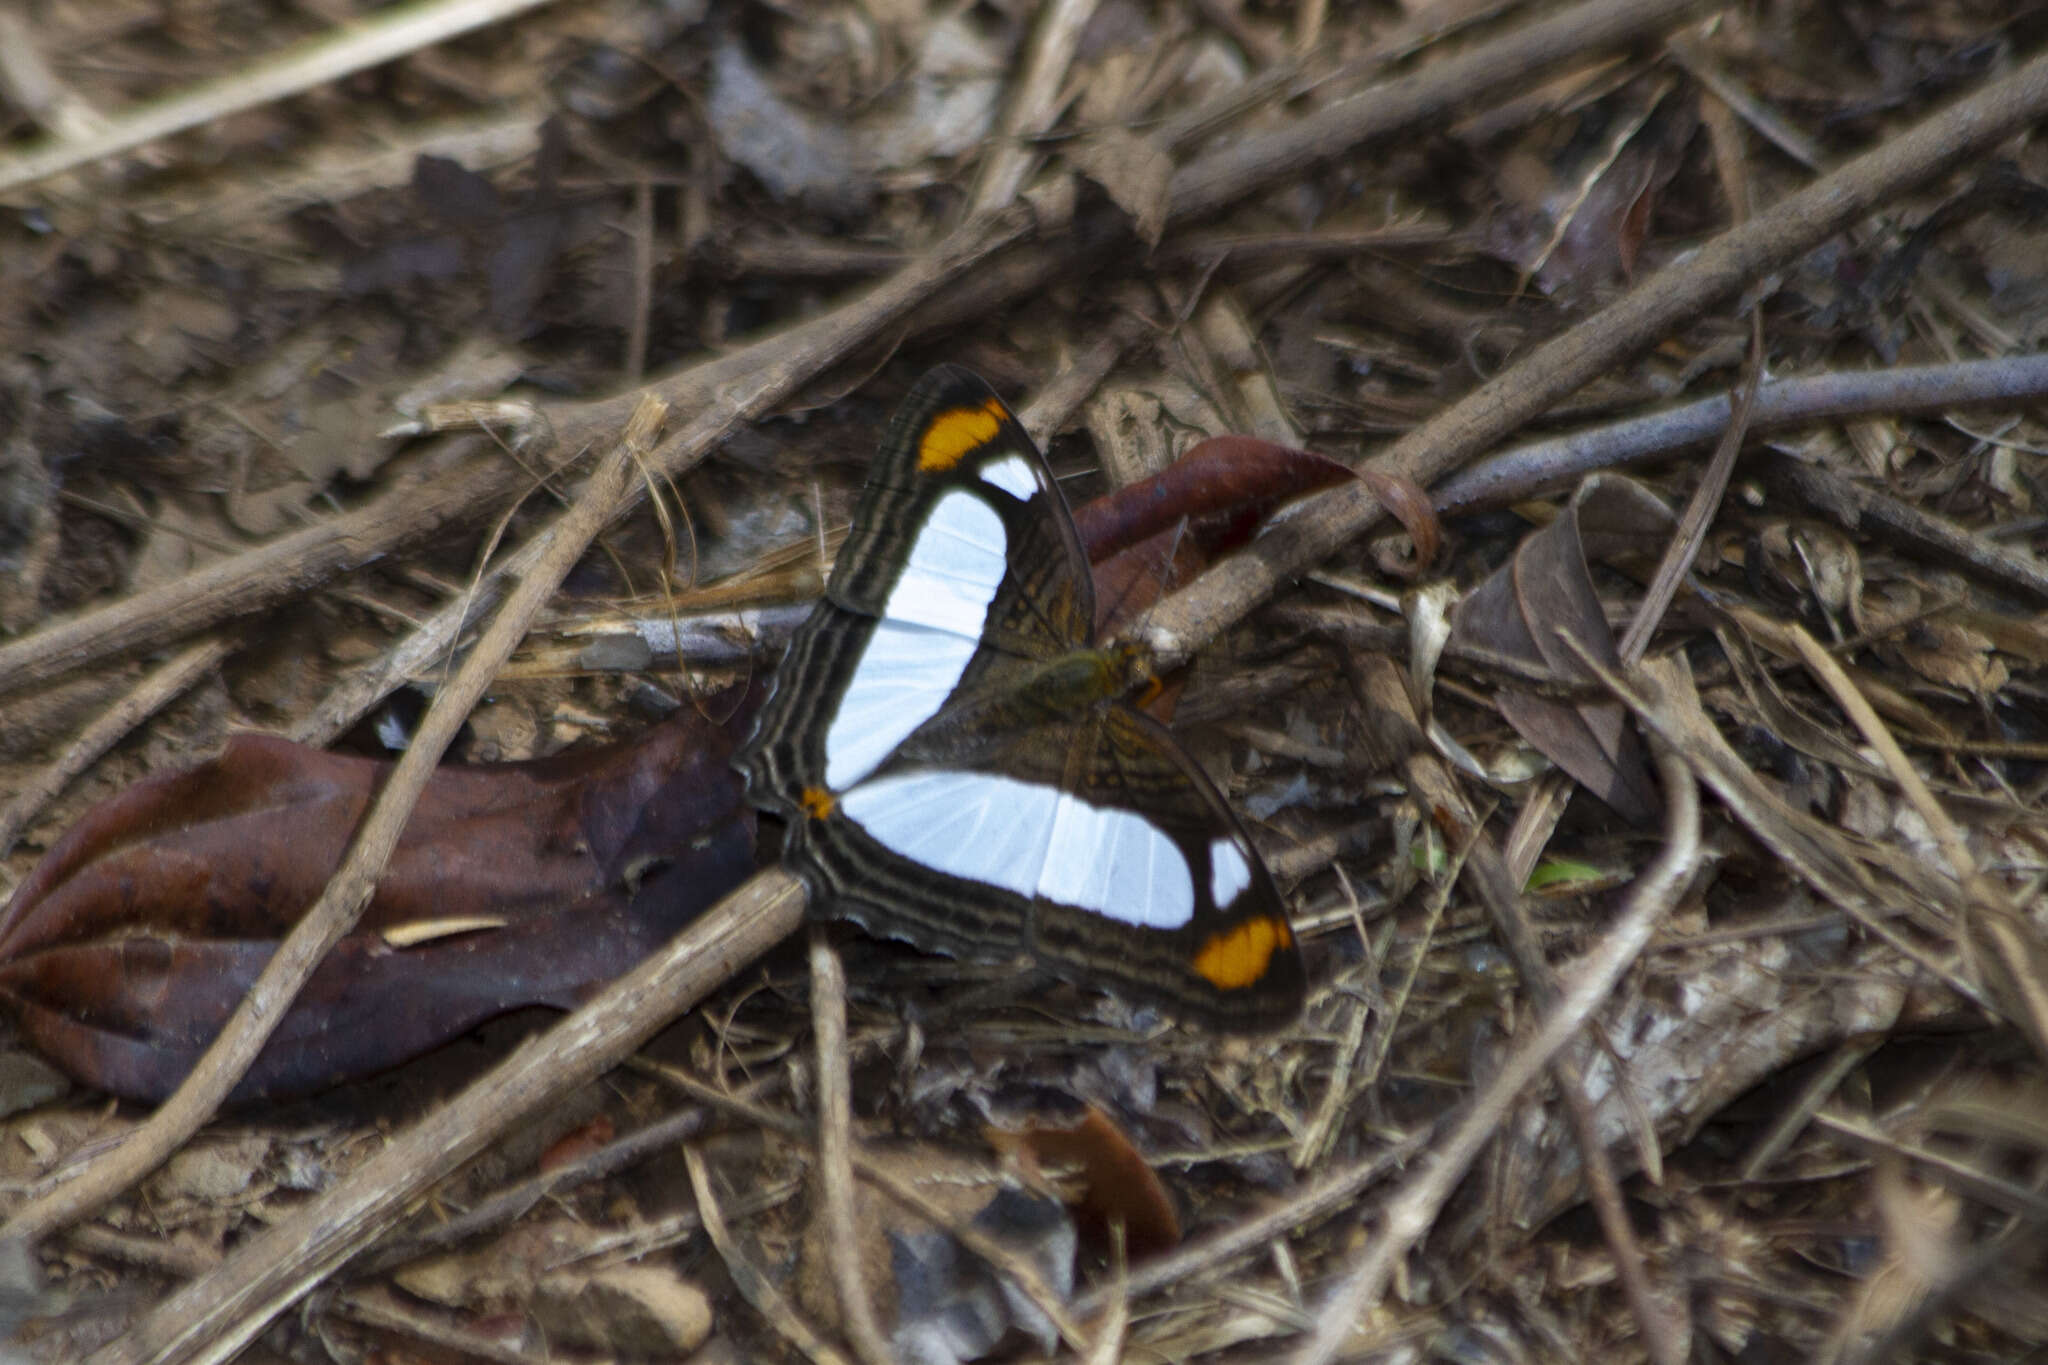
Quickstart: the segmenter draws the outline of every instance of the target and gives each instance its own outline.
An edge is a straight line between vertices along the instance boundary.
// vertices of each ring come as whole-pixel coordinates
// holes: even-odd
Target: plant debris
[[[139,4],[37,4],[0,17],[0,693],[1,991],[0,1334],[24,1361],[356,1360],[965,1359],[1022,1346],[1082,1359],[1328,1360],[1448,1353],[1579,1359],[2019,1359],[2043,1346],[2048,941],[2044,941],[2044,498],[2048,25],[1982,0],[1717,8],[1683,0],[1391,5],[709,6]],[[934,362],[971,365],[1018,409],[1102,549],[1103,621],[1172,673],[1176,731],[1245,819],[1288,899],[1312,983],[1306,1016],[1280,1034],[1219,1041],[1096,990],[943,959],[836,927],[817,947],[845,958],[844,1033],[814,1024],[796,889],[756,850],[723,753],[827,569],[886,414]],[[272,952],[335,877],[373,879],[330,955]],[[359,842],[446,744],[405,843]],[[825,1231],[834,1171],[851,1183],[861,1246]],[[1707,460],[1737,410],[1748,427],[1723,491]],[[702,860],[703,892],[663,898],[664,876]],[[479,976],[446,969],[518,939]]]

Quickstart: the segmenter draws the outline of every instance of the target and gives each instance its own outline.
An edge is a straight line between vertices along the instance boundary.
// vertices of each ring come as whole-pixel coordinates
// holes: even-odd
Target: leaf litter
[[[330,16],[267,6],[42,6],[11,20],[0,171],[212,79],[222,107],[171,138],[125,143],[6,189],[0,275],[14,363],[0,389],[0,771],[11,891],[96,805],[270,732],[384,758],[449,682],[466,613],[497,601],[484,564],[543,538],[639,374],[678,406],[672,433],[781,364],[788,387],[672,458],[566,580],[452,752],[467,762],[543,760],[644,734],[665,714],[729,723],[720,690],[762,676],[830,551],[892,398],[941,358],[977,367],[1028,416],[1079,504],[1133,445],[1198,458],[1160,485],[1169,524],[1113,597],[1167,630],[1176,602],[1206,603],[1176,726],[1238,804],[1288,891],[1317,985],[1306,1018],[1279,1036],[1225,1044],[1075,987],[1045,990],[845,933],[856,1182],[884,1253],[817,1237],[815,1066],[801,952],[771,952],[608,1073],[486,1126],[489,1142],[296,1306],[278,1300],[235,1325],[246,1359],[763,1357],[837,1351],[839,1256],[934,1350],[1055,1349],[1137,1359],[1410,1356],[1482,1343],[1529,1357],[2012,1358],[2043,1342],[2043,977],[2040,507],[2041,149],[1951,126],[1945,153],[1829,230],[1798,235],[1556,395],[1529,368],[1560,335],[1590,356],[1612,311],[1672,288],[1743,224],[1968,97],[2023,79],[2047,35],[2035,18],[1962,1],[1685,13],[1616,6],[930,7],[863,7],[541,7],[280,98],[237,101]],[[147,1181],[7,1256],[9,1324],[26,1359],[195,1359],[178,1326],[261,1272],[274,1244],[554,1017],[527,1011],[455,1036],[431,1055],[302,1100],[237,1103]],[[112,1149],[149,1111],[34,1069],[18,1032],[0,1149],[0,1206],[13,1216]],[[1660,553],[1719,433],[1652,424],[1740,386],[1752,325],[1766,348],[1751,436],[1641,666],[1612,650],[1640,608],[1644,566],[1589,544],[1609,530]],[[1087,1181],[991,1132],[1067,1132],[1087,1112],[1165,1193],[1141,1246],[1055,1232]],[[1629,915],[1658,926],[1545,1080],[1499,1095],[1573,973]],[[944,249],[996,163],[1022,164],[1023,227],[886,314],[863,303]],[[1437,545],[1407,556],[1315,520],[1350,492],[1270,507],[1383,450],[1396,459],[1368,487]],[[1411,460],[1474,392],[1500,396],[1487,492],[1418,506],[1440,468]],[[1673,834],[1672,761],[1705,790],[1696,850],[1659,910],[1629,900]],[[515,399],[539,420],[425,441],[379,437],[425,404]],[[491,933],[503,917],[435,907],[337,957],[430,951]],[[1403,673],[1415,571],[1466,604]],[[1401,1167],[1415,1151],[1461,1151],[1466,1123],[1482,1142],[1436,1193]],[[206,634],[227,662],[151,690],[166,657]],[[115,1016],[64,1005],[154,1054],[162,1010]],[[915,1176],[993,1192],[879,1213]],[[438,1263],[379,1257],[482,1210]],[[119,921],[93,962],[149,956],[147,919]],[[1773,405],[1854,380],[1861,396],[1787,418]],[[153,977],[99,966],[79,979],[132,1001]],[[1455,85],[1496,50],[1541,72]],[[694,1109],[690,1152],[634,1141]],[[368,1071],[417,1050],[364,1024]],[[717,583],[670,578],[693,536]],[[1634,483],[1577,488],[1585,473],[1626,463]]]

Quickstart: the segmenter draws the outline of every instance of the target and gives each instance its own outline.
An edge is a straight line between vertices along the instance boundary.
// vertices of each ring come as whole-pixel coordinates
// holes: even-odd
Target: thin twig
[[[513,1222],[541,1201],[567,1189],[617,1173],[698,1136],[708,1121],[708,1111],[694,1106],[652,1122],[573,1161],[543,1171],[502,1190],[444,1222],[438,1222],[412,1236],[382,1244],[351,1269],[358,1276],[372,1275],[444,1250]]]
[[[1665,843],[1656,861],[1638,877],[1620,914],[1602,940],[1559,976],[1565,984],[1556,1006],[1526,1042],[1512,1053],[1488,1084],[1464,1107],[1406,1184],[1390,1199],[1371,1246],[1318,1309],[1318,1330],[1295,1359],[1297,1365],[1328,1365],[1371,1306],[1377,1303],[1397,1262],[1426,1233],[1439,1210],[1521,1093],[1573,1038],[1647,944],[1650,936],[1692,875],[1699,857],[1697,788],[1683,761],[1660,744],[1655,752],[1666,803]]]
[[[1930,365],[1825,373],[1774,380],[1761,386],[1751,413],[1750,430],[1761,433],[1855,417],[1925,413],[1980,406],[2023,407],[2048,397],[2048,354],[2025,354]],[[1438,513],[1452,515],[1505,505],[1575,483],[1589,473],[1669,457],[1716,438],[1729,427],[1731,395],[1724,393],[1653,413],[1512,447],[1485,458],[1437,485],[1431,495]]]
[[[844,969],[823,925],[812,925],[809,950],[815,1069],[819,1111],[817,1150],[819,1188],[829,1250],[827,1256],[848,1341],[864,1365],[893,1365],[894,1355],[876,1320],[873,1302],[862,1272],[852,1161],[851,1100],[846,1030]]]
[[[563,517],[554,550],[516,587],[454,680],[441,691],[358,827],[342,863],[321,895],[283,940],[222,1031],[171,1098],[115,1148],[83,1168],[72,1180],[27,1203],[0,1228],[0,1241],[40,1242],[51,1231],[88,1215],[150,1173],[209,1118],[248,1069],[322,959],[360,917],[437,762],[545,602],[576,562],[633,476],[635,450],[652,442],[667,412],[652,401],[592,478],[581,499]]]
[[[296,95],[535,8],[546,0],[429,0],[421,3],[390,8],[298,43],[257,65],[193,87],[181,93],[145,103],[112,118],[95,135],[66,139],[49,139],[0,162],[0,193],[15,190],[51,176],[242,111]]]
[[[46,804],[146,718],[204,678],[234,651],[232,643],[210,638],[194,644],[148,674],[124,696],[101,712],[44,768],[22,783],[0,812],[0,856],[11,850],[22,830]]]

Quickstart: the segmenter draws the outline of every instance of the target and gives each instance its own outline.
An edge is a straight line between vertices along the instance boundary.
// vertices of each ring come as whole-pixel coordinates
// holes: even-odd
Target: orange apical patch
[[[999,401],[992,398],[980,406],[954,409],[937,414],[927,424],[919,444],[918,463],[922,472],[941,472],[951,469],[965,456],[990,441],[1000,429],[1006,410]]]
[[[830,816],[836,808],[836,799],[832,793],[821,787],[808,786],[803,789],[800,798],[802,808],[810,818],[822,820]]]
[[[1240,989],[1255,984],[1266,975],[1274,953],[1292,942],[1291,930],[1284,920],[1270,916],[1259,916],[1212,937],[1194,954],[1193,965],[1197,973],[1222,990]]]

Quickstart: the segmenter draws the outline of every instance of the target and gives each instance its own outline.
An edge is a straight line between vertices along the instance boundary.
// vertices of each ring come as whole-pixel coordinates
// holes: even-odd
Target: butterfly
[[[1222,1031],[1278,1028],[1300,1013],[1306,974],[1283,904],[1269,872],[1217,788],[1165,727],[1124,699],[1154,681],[1137,646],[1095,643],[1091,571],[1065,500],[1035,446],[988,384],[963,367],[941,366],[920,379],[891,420],[821,601],[795,634],[750,738],[735,758],[753,801],[788,822],[783,863],[806,882],[817,911],[964,961],[1024,961]]]

